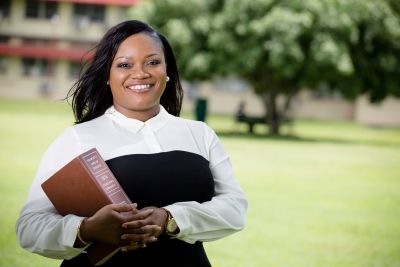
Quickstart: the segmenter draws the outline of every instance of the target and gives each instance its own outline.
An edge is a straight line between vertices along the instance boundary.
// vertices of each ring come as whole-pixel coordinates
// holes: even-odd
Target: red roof
[[[89,59],[93,55],[92,51],[88,52],[84,49],[76,48],[62,49],[53,47],[45,46],[36,46],[30,45],[14,46],[6,44],[0,44],[0,55],[17,56],[32,58],[57,59],[64,59],[74,61],[79,61],[82,59]]]
[[[78,3],[83,4],[87,4],[106,5],[127,6],[130,6],[135,4],[141,0],[48,0],[46,1],[61,2]]]

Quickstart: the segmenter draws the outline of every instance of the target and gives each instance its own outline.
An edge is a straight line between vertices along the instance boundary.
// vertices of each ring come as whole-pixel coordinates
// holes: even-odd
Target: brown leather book
[[[91,216],[101,208],[109,204],[132,203],[111,171],[98,152],[96,148],[93,148],[75,158],[58,171],[44,182],[42,184],[42,188],[57,210],[62,215],[72,214],[85,217]],[[95,242],[87,248],[88,257],[94,265],[101,265],[119,251],[119,247],[103,243]]]

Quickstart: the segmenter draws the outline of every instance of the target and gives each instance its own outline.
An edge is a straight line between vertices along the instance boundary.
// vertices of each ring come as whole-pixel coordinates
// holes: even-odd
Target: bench
[[[254,134],[254,127],[256,124],[260,124],[267,125],[267,119],[265,116],[259,117],[243,115],[237,115],[236,118],[236,122],[243,123],[244,123],[248,125],[248,133],[250,134]],[[291,123],[293,121],[289,118],[285,117],[279,119],[281,124]]]

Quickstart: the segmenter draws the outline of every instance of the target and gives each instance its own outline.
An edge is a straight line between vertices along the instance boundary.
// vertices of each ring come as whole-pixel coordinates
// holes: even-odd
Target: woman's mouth
[[[149,90],[151,86],[151,84],[138,84],[136,85],[131,85],[126,87],[127,89],[137,92],[144,92]]]

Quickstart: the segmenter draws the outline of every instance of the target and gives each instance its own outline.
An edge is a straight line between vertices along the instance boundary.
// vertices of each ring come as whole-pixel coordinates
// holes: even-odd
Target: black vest
[[[182,151],[172,151],[153,154],[135,154],[118,157],[105,161],[133,203],[138,203],[138,209],[149,206],[162,207],[176,202],[195,201],[200,203],[211,200],[214,194],[214,184],[213,177],[209,168],[209,162],[198,154]],[[149,244],[146,248],[140,249],[130,252],[119,252],[106,262],[102,267],[121,266],[150,267],[163,266],[186,267],[211,267],[201,242],[191,244],[175,239],[170,239],[164,236],[159,236],[157,242]],[[61,266],[91,266],[86,255],[83,253],[70,260],[64,260]]]

